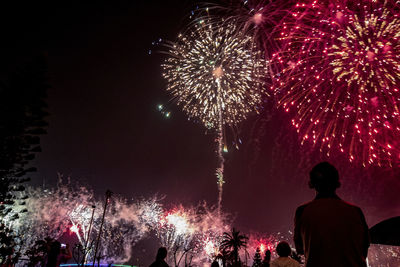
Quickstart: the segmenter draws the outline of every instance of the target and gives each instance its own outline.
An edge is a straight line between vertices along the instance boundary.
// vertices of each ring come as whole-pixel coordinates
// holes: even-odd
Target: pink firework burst
[[[208,3],[204,5],[206,6],[200,9],[200,15],[198,19],[202,20],[205,16],[211,24],[219,23],[221,16],[227,24],[232,23],[236,25],[237,35],[240,36],[246,35],[252,37],[252,41],[257,45],[253,48],[264,49],[263,57],[264,55],[268,61],[273,41],[270,38],[272,30],[287,13],[287,11],[292,4],[291,1],[281,0],[220,0],[215,3],[216,4]]]
[[[306,1],[299,1],[280,25],[277,38],[280,48],[273,56],[273,60],[275,71],[272,88],[277,96],[279,105],[286,111],[293,115],[292,123],[300,134],[303,142],[307,139],[316,144],[329,156],[330,152],[339,151],[345,154],[350,161],[358,161],[363,164],[390,165],[399,158],[400,143],[396,141],[400,136],[399,106],[400,98],[400,30],[399,7],[394,0],[382,1]]]

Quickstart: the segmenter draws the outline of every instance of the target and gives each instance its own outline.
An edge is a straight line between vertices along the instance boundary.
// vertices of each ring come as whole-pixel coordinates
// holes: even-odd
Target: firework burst
[[[327,151],[328,156],[333,148],[347,154],[349,161],[360,160],[364,165],[369,164],[385,165],[399,158],[397,140],[400,133],[399,115],[400,57],[400,31],[399,8],[394,1],[304,1],[297,4],[292,12],[281,24],[278,38],[281,48],[273,57],[274,65],[277,69],[273,78],[275,84],[272,88],[278,96],[280,105],[288,112],[293,110],[294,117],[292,123],[302,135],[303,142],[308,139],[315,143],[321,144],[321,151]]]
[[[170,257],[175,260],[186,255],[190,255],[195,258],[193,262],[196,262],[199,266],[214,259],[219,253],[219,247],[223,232],[228,231],[231,227],[227,224],[228,218],[226,214],[222,214],[218,209],[210,209],[204,204],[196,207],[186,207],[179,206],[169,211],[165,211],[164,216],[161,217],[156,231],[162,245],[168,248],[171,252]]]
[[[131,250],[138,241],[146,237],[151,233],[156,233],[161,245],[166,246],[171,251],[176,251],[178,254],[188,250],[193,258],[193,262],[200,262],[204,263],[210,261],[218,251],[220,237],[224,231],[229,231],[228,216],[204,204],[193,207],[187,207],[179,206],[169,210],[165,210],[160,202],[162,198],[155,196],[151,198],[140,198],[134,201],[129,201],[119,196],[113,196],[109,203],[103,226],[99,255],[107,262],[125,262],[129,260],[132,254]],[[93,245],[99,234],[104,203],[94,197],[93,191],[81,186],[60,180],[56,188],[47,189],[27,187],[27,191],[30,196],[26,201],[27,211],[9,225],[20,237],[24,245],[21,251],[23,253],[38,240],[48,237],[58,239],[66,233],[76,236],[77,240],[82,247],[87,249],[87,261],[93,260]],[[16,206],[16,210],[22,207]]]
[[[266,37],[268,37],[265,33],[271,31],[286,13],[285,9],[289,4],[285,1],[257,0],[235,1],[227,0],[225,1],[220,1],[216,4],[207,4],[207,7],[200,9],[200,19],[202,19],[202,13],[208,18],[217,23],[220,21],[220,17],[224,17],[224,21],[227,23],[232,23],[237,25],[237,35],[251,35],[254,41],[259,44],[262,44]]]
[[[186,34],[179,36],[176,42],[169,44],[168,56],[163,65],[163,76],[167,82],[167,90],[177,103],[190,118],[201,122],[206,128],[217,130],[218,154],[220,164],[217,173],[219,189],[219,206],[221,202],[223,180],[223,152],[227,152],[224,130],[226,126],[233,129],[251,113],[257,113],[265,93],[263,86],[266,72],[266,65],[260,54],[261,50],[255,50],[250,36],[243,36],[239,38],[236,34],[237,28],[234,23],[222,23],[217,24],[202,20],[191,27]]]
[[[97,239],[101,222],[103,201],[96,200],[91,190],[77,184],[65,183],[61,179],[56,188],[46,189],[28,187],[27,192],[30,196],[26,201],[27,212],[22,214],[18,220],[12,222],[10,226],[19,235],[25,246],[22,250],[30,247],[37,240],[49,237],[55,239],[60,238],[64,233],[68,232],[76,236],[82,247],[88,246],[88,259],[93,258],[93,241]],[[139,240],[148,234],[150,230],[155,228],[163,211],[158,197],[146,199],[139,199],[133,202],[129,202],[121,197],[114,197],[110,203],[106,215],[101,238],[100,255],[105,255],[107,260],[116,261],[127,261],[131,255],[131,247]]]
[[[220,21],[220,17],[223,17],[225,23],[231,23],[236,25],[236,33],[239,37],[244,35],[251,36],[254,43],[263,48],[268,59],[268,53],[271,49],[272,41],[269,37],[274,28],[286,14],[288,9],[291,5],[290,1],[270,0],[246,0],[242,1],[228,0],[223,0],[218,2],[218,4],[207,4],[207,7],[200,9],[200,13],[199,20],[205,17],[210,18],[212,22],[218,23]]]
[[[233,127],[245,119],[249,113],[256,112],[262,101],[264,94],[263,88],[265,72],[265,63],[261,60],[256,60],[256,56],[249,51],[251,44],[250,37],[235,38],[236,26],[232,23],[225,27],[221,24],[217,25],[210,24],[203,21],[196,24],[188,34],[179,36],[177,41],[169,46],[169,56],[163,65],[164,71],[163,76],[167,81],[168,85],[167,90],[190,118],[201,121],[207,128],[218,129],[220,124]]]

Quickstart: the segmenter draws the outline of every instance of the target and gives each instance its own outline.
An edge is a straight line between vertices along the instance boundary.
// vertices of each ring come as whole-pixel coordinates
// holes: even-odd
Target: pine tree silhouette
[[[0,262],[4,262],[14,251],[14,233],[5,226],[11,221],[18,219],[20,213],[28,212],[23,207],[28,196],[24,194],[25,187],[22,185],[30,179],[25,174],[36,170],[36,168],[27,166],[34,157],[36,152],[40,152],[40,138],[39,136],[46,133],[45,129],[47,125],[44,119],[48,114],[45,109],[47,108],[46,102],[44,101],[49,87],[46,82],[46,64],[44,56],[37,58],[30,64],[14,73],[5,81],[0,83],[0,227]],[[17,205],[21,207],[17,210],[13,209]]]
[[[260,248],[258,246],[257,248],[253,258],[253,265],[251,266],[256,267],[261,267],[262,265],[262,260],[260,252]]]

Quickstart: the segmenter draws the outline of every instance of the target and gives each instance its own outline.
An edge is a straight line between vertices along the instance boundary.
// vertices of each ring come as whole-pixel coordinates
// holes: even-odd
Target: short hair
[[[310,179],[309,184],[310,188],[314,188],[318,192],[331,192],[335,190],[340,187],[339,176],[338,170],[331,164],[327,162],[321,162],[312,168],[310,175]]]
[[[292,252],[289,244],[285,241],[281,241],[277,246],[276,249],[277,254],[281,257],[287,257],[292,254],[290,253]]]
[[[166,258],[167,254],[167,249],[164,247],[160,247],[158,250],[156,257],[156,260],[162,260]]]

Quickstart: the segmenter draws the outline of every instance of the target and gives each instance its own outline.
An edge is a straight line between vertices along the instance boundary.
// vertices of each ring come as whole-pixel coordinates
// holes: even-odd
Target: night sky
[[[166,85],[161,76],[162,55],[156,51],[163,48],[151,46],[159,38],[173,40],[184,27],[185,19],[190,12],[194,1],[110,1],[107,5],[97,1],[91,4],[54,1],[51,5],[38,2],[11,6],[0,3],[1,36],[0,65],[1,77],[5,77],[17,67],[22,66],[38,55],[45,54],[48,62],[48,75],[51,88],[48,94],[49,127],[47,135],[41,136],[42,152],[38,154],[33,164],[39,171],[33,175],[33,185],[55,185],[59,173],[94,189],[99,196],[109,189],[128,198],[157,194],[166,195],[165,205],[196,203],[204,200],[211,204],[217,204],[217,186],[214,174],[216,165],[214,135],[206,132],[204,126],[188,121],[181,110],[170,102],[165,90]],[[236,215],[235,226],[246,231],[273,232],[291,230],[295,207],[313,197],[313,191],[307,188],[307,175],[311,167],[325,158],[317,149],[307,145],[300,147],[297,134],[290,125],[290,118],[274,107],[272,101],[267,101],[261,114],[250,118],[240,126],[239,135],[243,141],[240,150],[231,149],[227,156],[223,202],[223,210]],[[328,159],[337,166],[341,174],[343,187],[339,191],[339,196],[364,208],[370,226],[383,219],[400,214],[400,186],[399,169],[365,168],[354,165],[337,155]],[[166,104],[173,114],[167,120],[157,110],[157,104]]]

